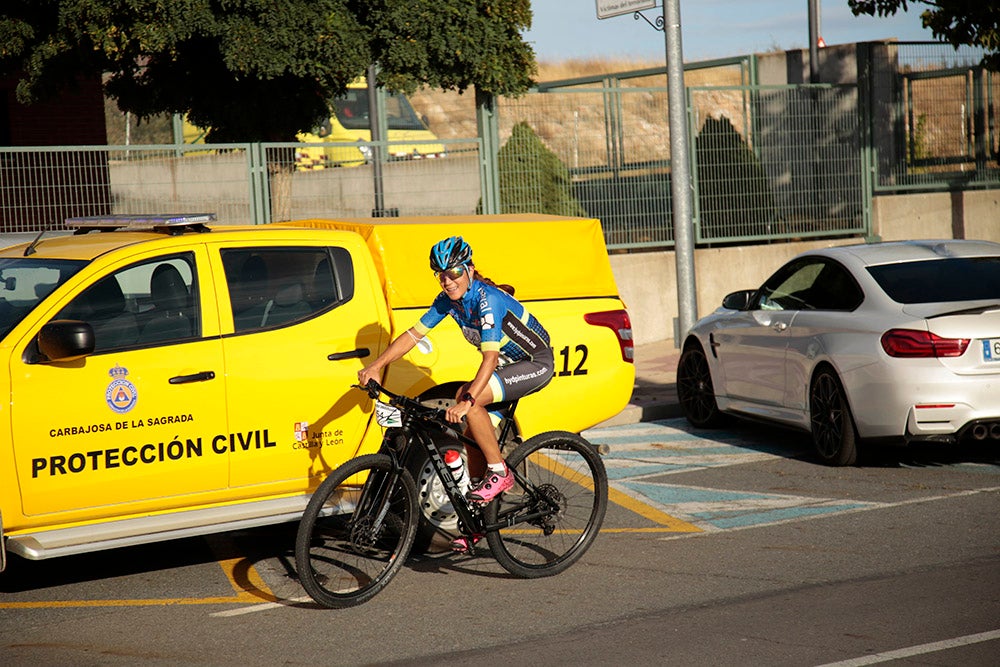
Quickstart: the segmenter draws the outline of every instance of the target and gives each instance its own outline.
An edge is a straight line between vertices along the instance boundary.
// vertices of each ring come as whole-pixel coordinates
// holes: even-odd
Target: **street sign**
[[[619,15],[631,13],[647,9],[652,9],[656,7],[656,0],[596,0],[597,16],[598,19],[604,19]]]

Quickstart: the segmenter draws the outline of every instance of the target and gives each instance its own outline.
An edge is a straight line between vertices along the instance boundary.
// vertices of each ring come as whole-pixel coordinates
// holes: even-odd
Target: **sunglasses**
[[[462,277],[466,271],[466,266],[458,266],[440,271],[435,271],[434,276],[440,281],[443,277],[447,277],[453,280],[457,280]]]

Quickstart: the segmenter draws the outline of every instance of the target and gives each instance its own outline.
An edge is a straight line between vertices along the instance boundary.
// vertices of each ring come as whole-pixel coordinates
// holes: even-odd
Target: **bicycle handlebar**
[[[366,385],[355,384],[351,387],[364,391],[373,399],[377,400],[382,393],[389,398],[389,404],[399,408],[404,411],[413,413],[422,418],[432,421],[449,428],[454,428],[454,425],[446,420],[444,410],[427,406],[410,397],[394,393],[383,386],[374,379],[370,379]]]

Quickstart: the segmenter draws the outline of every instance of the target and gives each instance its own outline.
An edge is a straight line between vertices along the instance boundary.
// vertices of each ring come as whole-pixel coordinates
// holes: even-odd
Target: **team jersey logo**
[[[126,413],[133,409],[137,401],[137,390],[134,384],[127,379],[129,373],[126,368],[117,365],[107,372],[113,378],[106,390],[105,399],[109,407],[117,413]]]

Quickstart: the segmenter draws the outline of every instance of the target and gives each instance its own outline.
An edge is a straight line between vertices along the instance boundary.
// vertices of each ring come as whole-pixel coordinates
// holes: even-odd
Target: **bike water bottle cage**
[[[464,268],[466,264],[470,263],[472,258],[472,248],[465,242],[461,236],[453,236],[439,242],[432,247],[430,254],[430,268],[436,273],[457,268]]]

